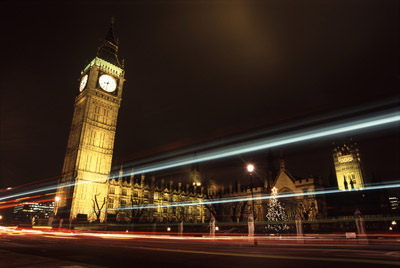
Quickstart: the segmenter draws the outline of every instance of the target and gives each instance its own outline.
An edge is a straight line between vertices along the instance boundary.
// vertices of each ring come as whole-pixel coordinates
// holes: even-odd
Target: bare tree
[[[143,198],[140,198],[134,199],[133,194],[130,199],[131,199],[131,209],[130,207],[131,215],[131,223],[138,223],[140,219],[144,212],[144,202]]]
[[[106,203],[106,199],[105,196],[102,204],[101,207],[98,202],[97,197],[99,194],[96,195],[94,195],[93,206],[93,210],[96,216],[96,221],[99,222],[100,222],[100,218],[102,210]]]
[[[246,207],[248,203],[246,200],[246,202],[240,201],[242,202],[236,202],[232,203],[232,213],[231,217],[233,222],[239,221],[239,222],[243,221]]]
[[[176,217],[178,222],[183,222],[185,219],[185,208],[183,207],[177,207],[176,210]]]
[[[223,213],[224,205],[223,203],[211,202],[209,203],[205,203],[205,207],[209,210],[210,214],[212,214],[217,221],[222,221],[223,217]],[[216,193],[214,195],[206,191],[205,196],[206,201],[208,201],[222,198],[222,192],[220,191]]]

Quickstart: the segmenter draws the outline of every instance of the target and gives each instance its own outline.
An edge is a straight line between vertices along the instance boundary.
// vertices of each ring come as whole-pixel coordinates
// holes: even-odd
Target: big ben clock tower
[[[101,208],[106,202],[108,187],[107,182],[111,167],[118,112],[120,105],[124,79],[124,67],[118,59],[118,44],[113,32],[113,18],[110,28],[105,38],[99,45],[96,57],[81,71],[81,76],[74,107],[74,111],[62,173],[57,192],[58,200],[55,205],[55,212],[58,218],[66,218],[70,220],[78,218],[86,218],[90,221],[98,220],[103,221],[105,217],[104,210],[96,210],[97,206]]]

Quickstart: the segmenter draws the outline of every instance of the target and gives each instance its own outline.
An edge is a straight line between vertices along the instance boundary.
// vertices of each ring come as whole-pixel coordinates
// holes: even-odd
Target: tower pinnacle
[[[98,57],[103,59],[119,67],[123,67],[122,66],[118,58],[118,42],[114,34],[114,28],[115,18],[111,16],[111,21],[110,26],[107,33],[105,37],[100,43],[97,54]]]

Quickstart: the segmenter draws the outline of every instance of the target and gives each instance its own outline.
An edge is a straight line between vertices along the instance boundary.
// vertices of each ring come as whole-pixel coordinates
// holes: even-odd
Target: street
[[[383,240],[375,239],[376,243],[370,239],[369,243],[334,239],[297,241],[292,239],[258,237],[256,247],[253,241],[245,237],[218,237],[214,239],[204,237],[185,237],[162,235],[127,234],[121,233],[108,234],[94,233],[58,233],[35,231],[26,232],[15,231],[11,232],[1,232],[0,241],[0,267],[8,268],[15,267],[141,267],[244,267],[250,266],[259,267],[291,267],[295,265],[301,267],[355,267],[385,267],[393,265],[400,265],[400,248],[398,238],[394,238]]]

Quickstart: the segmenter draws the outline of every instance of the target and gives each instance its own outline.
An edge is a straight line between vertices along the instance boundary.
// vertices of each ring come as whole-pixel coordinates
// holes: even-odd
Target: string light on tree
[[[280,203],[276,197],[278,193],[278,189],[274,186],[271,190],[271,195],[274,197],[270,199],[268,204],[267,211],[268,211],[266,216],[267,220],[267,223],[266,230],[272,231],[277,233],[288,230],[289,228],[286,222],[288,219],[284,208],[281,203]]]

